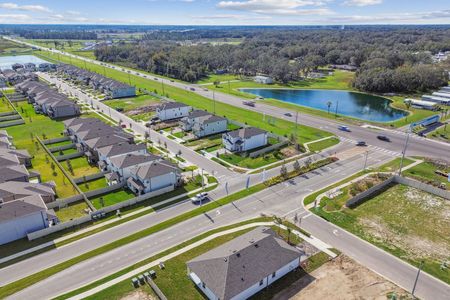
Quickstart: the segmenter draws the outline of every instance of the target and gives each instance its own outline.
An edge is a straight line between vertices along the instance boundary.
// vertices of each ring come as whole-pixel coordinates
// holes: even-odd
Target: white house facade
[[[272,78],[267,76],[256,76],[255,75],[254,80],[256,83],[267,84],[272,84],[274,82]]]
[[[166,103],[161,105],[156,108],[157,117],[161,120],[163,121],[182,118],[188,116],[190,111],[191,111],[191,107],[182,103],[176,102],[168,102]]]
[[[221,133],[226,131],[227,129],[228,122],[226,118],[221,117],[213,115],[208,115],[210,116],[201,117],[193,124],[192,129],[192,133],[198,138],[215,134]]]
[[[240,152],[247,151],[267,145],[268,141],[268,133],[265,131],[258,128],[252,127],[247,127],[249,128],[244,128],[225,133],[222,136],[222,142],[224,146],[228,151],[235,152]]]

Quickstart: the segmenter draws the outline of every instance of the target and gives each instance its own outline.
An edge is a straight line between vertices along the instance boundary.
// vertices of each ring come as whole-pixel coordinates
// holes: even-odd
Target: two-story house
[[[173,189],[180,184],[181,178],[180,169],[176,165],[169,162],[161,160],[162,161],[155,161],[149,164],[141,165],[133,167],[130,171],[130,176],[127,180],[127,187],[137,195],[140,195],[158,190],[164,188],[171,187]]]
[[[222,117],[214,115],[208,115],[197,118],[192,127],[192,133],[198,138],[215,134],[221,133],[227,131],[228,120]]]
[[[265,131],[258,128],[252,127],[247,127],[228,132],[222,135],[222,142],[224,146],[228,151],[235,152],[240,152],[247,151],[267,145],[268,141],[268,133]]]
[[[166,102],[166,103],[159,105],[156,109],[157,116],[160,120],[164,121],[168,120],[179,119],[188,116],[189,112],[191,111],[191,107],[185,104],[178,102]]]

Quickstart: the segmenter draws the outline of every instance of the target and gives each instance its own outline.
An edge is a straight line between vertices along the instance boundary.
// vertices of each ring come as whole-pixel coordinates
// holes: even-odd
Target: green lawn
[[[253,111],[235,107],[227,104],[217,102],[215,103],[210,99],[198,95],[190,91],[165,85],[164,90],[165,94],[171,98],[197,108],[212,111],[214,106],[217,114],[228,118],[234,120],[272,132],[276,134],[289,136],[291,133],[296,134],[299,142],[302,143],[332,135],[329,133],[318,129],[305,126],[299,126],[296,132],[293,123],[282,119],[272,118],[264,118],[262,114]],[[134,75],[125,73],[116,69],[108,69],[106,75],[111,78],[124,82],[129,82],[129,75],[132,84],[139,88],[143,88],[151,91],[155,91],[161,95],[163,87],[158,81],[154,81]],[[60,57],[61,61],[75,65],[79,67],[84,68],[85,63],[77,59],[70,59],[62,55]],[[52,53],[42,51],[36,55],[48,60],[57,60],[59,56]],[[94,64],[86,63],[89,70],[103,73],[103,67]]]
[[[115,191],[108,194],[97,196],[91,199],[89,199],[92,203],[96,209],[98,209],[102,208],[101,202],[100,198],[103,198],[104,206],[110,206],[130,199],[136,196],[129,190],[127,189],[123,189],[121,190]]]
[[[333,138],[335,137],[331,138],[320,141],[314,143],[308,144],[308,149],[309,147],[310,151],[320,151],[325,149],[336,145],[340,142],[338,138]]]
[[[72,159],[62,162],[61,163],[65,170],[69,173],[75,178],[94,174],[99,172],[99,171],[98,167],[90,165],[88,162],[86,157],[82,156],[77,158]],[[73,172],[72,174],[69,170],[68,164],[69,160],[71,165],[72,165]]]
[[[272,151],[270,152],[255,158],[245,157],[238,154],[230,153],[225,154],[221,154],[219,157],[223,160],[231,164],[241,167],[245,168],[252,169],[258,168],[275,162],[280,161],[286,158],[283,154],[278,151]]]
[[[216,134],[218,135],[213,135],[198,139],[188,142],[184,144],[185,146],[194,148],[196,150],[204,149],[213,147],[218,145],[222,145],[222,135],[220,134]]]
[[[64,208],[59,209],[55,209],[56,214],[61,222],[65,222],[74,219],[85,216],[86,214],[85,209],[88,209],[88,204],[84,201],[78,201],[80,202],[73,203],[68,206]]]
[[[54,176],[51,168],[49,167],[51,160],[50,156],[45,151],[36,139],[32,140],[32,135],[38,135],[41,139],[44,133],[47,138],[59,138],[64,128],[63,122],[52,120],[44,115],[40,115],[35,113],[32,105],[25,102],[18,102],[17,105],[18,111],[23,111],[22,115],[26,123],[22,125],[13,126],[8,128],[7,131],[13,138],[15,146],[19,149],[26,149],[33,158],[32,159],[33,169],[39,172],[43,181],[54,181],[56,184],[56,190],[58,198],[65,198],[79,193],[76,190],[58,167],[55,168],[56,176]]]
[[[211,74],[207,77],[202,79],[196,82],[198,84],[213,83],[217,81],[218,81],[223,85],[227,84],[228,81],[239,80],[240,80],[240,77],[238,75],[230,74],[223,74],[219,75],[215,74]]]
[[[448,262],[450,250],[450,220],[448,216],[450,212],[450,203],[444,199],[413,188],[397,184],[390,187],[353,209],[346,208],[335,212],[327,212],[320,208],[312,210],[317,214],[331,222],[351,232],[398,257],[416,266],[423,260],[424,264],[424,271],[450,284],[450,268],[439,268],[444,261]]]
[[[109,106],[114,109],[119,108],[123,109],[124,111],[125,112],[142,107],[143,107],[160,103],[159,99],[150,95],[140,95],[132,98],[116,99],[103,101],[103,103]]]
[[[10,112],[14,110],[13,109],[9,104],[9,103],[6,99],[5,97],[1,97],[0,106],[0,113],[6,112]]]
[[[82,183],[78,184],[79,188],[84,192],[93,191],[102,188],[107,187],[107,183],[105,178],[104,177],[84,183]]]
[[[450,167],[439,167],[435,164],[431,162],[424,162],[417,165],[412,168],[407,170],[403,172],[403,175],[413,178],[417,180],[421,181],[438,186],[442,183],[446,183],[447,189],[450,189],[450,182],[448,182],[447,178],[443,176],[439,175],[435,173],[436,170],[440,170],[449,173],[450,171]]]

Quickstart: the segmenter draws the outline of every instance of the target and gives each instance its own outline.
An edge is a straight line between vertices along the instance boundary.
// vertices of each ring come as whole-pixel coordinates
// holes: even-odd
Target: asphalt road
[[[157,224],[198,207],[189,201],[185,201],[157,211],[156,213],[152,213],[101,232],[66,245],[60,248],[53,249],[16,263],[0,270],[0,281],[2,285],[10,283],[82,254],[90,251],[119,239],[123,238],[133,233]],[[246,181],[236,178],[228,181],[228,195],[246,188]],[[222,184],[214,190],[209,192],[209,198],[212,200],[217,200],[226,196],[227,191]],[[369,156],[369,162],[376,163],[380,163],[382,158],[388,157],[388,155],[381,157],[374,150]],[[250,185],[254,185],[263,181],[263,177],[260,173],[253,175],[249,175],[250,179]],[[266,178],[270,178],[279,174],[279,167],[266,171]],[[351,144],[345,143],[335,148],[338,151],[344,151],[353,147]],[[327,155],[327,153],[313,156],[313,160],[318,160]],[[351,175],[350,170],[340,170],[340,175]],[[336,166],[345,163],[339,161]],[[363,169],[362,162],[358,168]]]
[[[363,154],[328,166],[312,172],[288,182],[280,184],[228,205],[222,207],[218,210],[193,218],[167,229],[87,260],[54,275],[13,295],[10,299],[26,299],[31,297],[37,299],[47,299],[77,288],[113,273],[135,263],[211,229],[259,216],[262,213],[269,214],[284,215],[294,210],[310,214],[302,209],[301,201],[305,195],[342,179],[343,176],[347,176],[360,170],[364,160]],[[68,245],[37,256],[6,268],[0,271],[0,281],[7,280],[12,277],[19,278],[24,276],[26,272],[24,268],[36,270],[46,267],[44,261],[66,260],[78,255],[89,249],[95,249],[103,243],[117,239],[120,234],[127,235],[180,213],[180,210],[193,208],[191,203],[184,203],[107,230]],[[382,163],[392,157],[374,152],[369,158],[369,165]],[[362,243],[359,239],[355,238],[356,243]],[[325,221],[322,226],[328,226]]]

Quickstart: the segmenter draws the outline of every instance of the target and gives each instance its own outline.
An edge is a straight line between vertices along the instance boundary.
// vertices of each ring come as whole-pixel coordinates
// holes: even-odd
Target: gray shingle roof
[[[180,172],[179,168],[174,164],[167,161],[158,161],[151,164],[149,164],[135,167],[130,170],[130,173],[135,175],[142,180],[149,179],[166,174],[173,172],[178,173]]]
[[[132,154],[126,154],[114,157],[111,158],[111,163],[115,166],[119,168],[124,168],[154,161],[160,159],[160,157],[152,154],[146,153],[148,154],[138,154],[140,155]]]
[[[38,183],[20,182],[10,181],[8,182],[0,183],[0,199],[14,195],[16,199],[22,198],[27,196],[36,195],[41,195],[46,196],[51,195],[55,195],[53,188],[47,185]]]
[[[0,183],[8,181],[16,180],[20,178],[27,177],[29,176],[29,173],[25,166],[21,165],[16,165],[14,166],[0,166]]]
[[[232,240],[214,249],[195,258],[187,263],[190,271],[195,273],[216,296],[223,300],[229,299],[237,295],[294,260],[302,255],[301,251],[289,245],[283,240],[272,230],[266,227],[259,227]]]
[[[138,144],[121,143],[99,148],[98,150],[99,154],[100,154],[106,157],[110,157],[133,152],[140,151],[146,149],[146,145],[144,143]]]
[[[266,133],[266,131],[260,129],[255,127],[246,127],[248,128],[243,128],[232,131],[227,133],[229,135],[234,138],[238,137],[245,138],[249,138],[253,136],[259,135],[263,133]]]
[[[28,196],[21,199],[16,200],[0,204],[0,222],[4,222],[40,211],[46,211],[47,207],[42,199],[39,195],[34,195],[32,196]]]
[[[210,114],[199,118],[199,123],[204,124],[212,123],[220,121],[227,120],[226,118]]]
[[[163,110],[172,109],[176,108],[189,107],[189,106],[183,103],[177,102],[167,102],[163,104],[162,104],[159,106],[158,107],[159,110]]]
[[[204,116],[212,115],[212,114],[206,111],[200,110],[195,110],[191,112],[190,112],[188,116],[188,118],[196,118]]]

